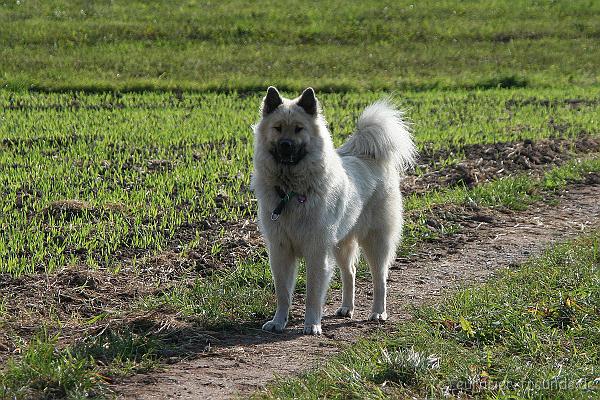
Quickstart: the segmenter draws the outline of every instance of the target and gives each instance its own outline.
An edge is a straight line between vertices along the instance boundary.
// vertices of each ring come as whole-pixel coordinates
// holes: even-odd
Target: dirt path
[[[370,283],[364,280],[357,282],[357,307],[354,320],[350,321],[328,317],[323,322],[323,337],[301,336],[302,318],[301,298],[296,300],[295,315],[288,331],[281,335],[265,333],[257,329],[246,334],[222,333],[215,336],[209,352],[199,353],[197,357],[168,366],[162,371],[134,376],[114,389],[121,399],[193,399],[204,398],[217,399],[230,398],[262,387],[277,375],[283,376],[315,367],[340,348],[378,329],[392,329],[394,324],[408,317],[408,307],[437,299],[447,290],[463,285],[484,281],[497,270],[523,261],[531,255],[541,251],[551,243],[568,239],[592,227],[600,227],[600,185],[581,185],[573,187],[558,196],[553,204],[537,204],[522,212],[503,213],[498,211],[474,210],[458,215],[463,227],[462,233],[423,245],[410,259],[398,259],[391,269],[389,283],[389,322],[380,326],[365,321],[370,304]],[[339,291],[331,292],[324,315],[332,315],[339,301]]]

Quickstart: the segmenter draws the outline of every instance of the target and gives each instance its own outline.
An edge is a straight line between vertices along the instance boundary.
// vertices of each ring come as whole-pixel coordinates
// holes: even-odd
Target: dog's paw
[[[352,318],[353,314],[353,309],[349,307],[342,306],[338,308],[336,312],[336,315],[341,317]]]
[[[286,325],[286,322],[272,320],[267,322],[262,326],[262,330],[270,332],[278,333],[282,333]]]
[[[303,333],[309,335],[321,335],[322,333],[321,324],[315,324],[311,325],[305,325],[304,328]]]
[[[381,313],[372,312],[369,316],[369,321],[375,321],[382,322],[387,320],[388,319],[388,315],[385,311]]]

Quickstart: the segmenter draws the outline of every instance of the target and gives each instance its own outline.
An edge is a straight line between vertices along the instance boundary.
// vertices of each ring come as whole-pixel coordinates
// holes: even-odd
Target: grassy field
[[[199,224],[208,218],[235,220],[252,217],[255,209],[249,185],[252,152],[251,125],[256,122],[261,94],[241,98],[233,94],[86,94],[81,92],[64,94],[13,93],[3,92],[0,96],[0,106],[3,110],[0,132],[0,185],[4,191],[0,204],[0,271],[15,274],[52,271],[65,265],[83,262],[90,266],[118,267],[118,262],[161,251],[176,235],[179,227]],[[465,157],[464,146],[476,143],[508,142],[557,136],[570,138],[597,133],[600,96],[595,89],[579,88],[566,92],[556,89],[534,89],[409,93],[398,96],[413,123],[418,144],[434,153],[448,147],[454,151],[437,159],[438,166],[448,165]],[[385,94],[375,92],[366,94],[323,94],[321,99],[337,143],[350,133],[362,108]]]
[[[151,330],[105,329],[106,324],[157,311],[179,318],[198,329],[258,326],[274,309],[273,289],[263,244],[248,234],[257,208],[249,187],[252,155],[252,129],[266,85],[274,84],[290,97],[306,86],[315,86],[337,145],[350,133],[363,107],[390,93],[407,112],[422,157],[407,187],[405,242],[399,253],[409,257],[412,248],[436,237],[453,234],[459,228],[444,220],[439,230],[427,224],[440,206],[522,209],[600,171],[597,147],[599,135],[600,2],[589,1],[394,2],[323,2],[319,5],[287,2],[112,2],[20,0],[0,3],[0,292],[0,398],[103,396],[112,378],[154,367],[173,354],[170,346],[182,345]],[[548,316],[514,307],[495,331],[491,319],[500,301],[548,305],[546,309],[570,312],[558,303],[556,283],[549,278],[527,297],[524,289],[507,300],[491,287],[462,293],[439,308],[418,310],[416,322],[378,346],[366,340],[355,353],[344,355],[359,375],[345,389],[338,378],[339,361],[302,379],[270,389],[269,396],[288,396],[312,386],[311,395],[380,397],[386,395],[439,394],[439,389],[485,373],[495,382],[519,380],[510,370],[528,365],[515,332],[503,329],[512,322],[538,351],[558,359],[566,354],[533,336],[549,335]],[[597,236],[565,247],[499,281],[503,287],[534,282],[536,269],[550,277],[563,272],[560,261],[572,253],[592,284],[597,281],[597,253]],[[590,308],[598,298],[592,287],[570,275],[574,319],[569,331],[557,329],[555,338],[583,351],[597,365],[597,355],[580,336],[593,337],[598,322]],[[466,176],[448,180],[466,163],[486,154],[495,153],[484,180],[471,183]],[[421,355],[454,351],[462,358],[432,371]],[[456,332],[444,332],[425,325],[442,317],[462,325]],[[549,360],[539,371],[521,370],[539,384],[553,373]],[[89,282],[125,292],[126,302],[91,289]],[[490,315],[473,315],[472,302],[484,296]],[[551,153],[518,153],[513,164],[510,157],[528,145],[553,149]],[[566,373],[589,374],[580,354]],[[56,302],[63,292],[79,301],[76,311]],[[406,359],[420,361],[408,376],[403,368]],[[392,392],[381,392],[379,380],[391,381]],[[34,282],[57,282],[44,293]],[[500,361],[494,365],[484,362],[489,353]],[[330,392],[314,382],[325,378]],[[454,369],[472,362],[476,370]],[[146,283],[157,290],[137,290]],[[529,395],[515,389],[505,394]]]
[[[377,1],[350,2],[335,0],[316,4],[286,1],[249,3],[241,1],[214,2],[124,1],[54,1],[25,0],[0,2],[0,85],[10,88],[34,88],[42,90],[84,89],[89,90],[138,90],[158,88],[253,90],[275,83],[281,87],[300,89],[308,82],[320,90],[357,90],[495,87],[598,85],[600,4],[595,1],[544,1],[536,2],[499,0],[484,2],[433,1],[388,3]]]

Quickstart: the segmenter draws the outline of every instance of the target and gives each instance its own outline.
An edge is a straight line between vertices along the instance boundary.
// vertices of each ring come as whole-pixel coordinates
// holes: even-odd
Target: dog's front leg
[[[290,248],[280,245],[274,245],[269,247],[269,259],[274,282],[277,300],[277,307],[273,319],[265,323],[261,329],[272,332],[281,333],[287,325],[289,312],[296,278],[297,268],[297,260]]]
[[[332,268],[327,255],[325,254],[313,255],[306,259],[307,280],[306,287],[306,306],[304,330],[304,334],[319,335],[322,333],[321,322],[323,307],[332,271]]]

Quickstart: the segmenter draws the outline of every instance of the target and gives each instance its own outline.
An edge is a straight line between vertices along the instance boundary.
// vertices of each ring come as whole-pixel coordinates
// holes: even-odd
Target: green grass
[[[49,399],[64,398],[73,399],[96,398],[110,398],[111,391],[108,384],[116,378],[147,371],[156,367],[161,356],[170,352],[177,352],[165,336],[158,333],[151,334],[126,328],[115,329],[106,327],[102,332],[85,338],[72,345],[61,345],[61,332],[49,335],[44,327],[28,342],[23,341],[19,346],[22,353],[19,357],[10,357],[0,372],[0,399],[27,399],[38,398]]]
[[[157,252],[164,248],[183,225],[194,225],[209,217],[230,220],[253,217],[255,207],[249,187],[252,149],[251,126],[257,119],[261,94],[241,97],[235,94],[149,93],[120,95],[113,93],[89,94],[81,93],[47,94],[0,91],[0,105],[3,109],[0,125],[0,232],[0,272],[19,274],[54,270],[65,265],[82,263],[117,268],[122,261]],[[598,135],[597,115],[600,108],[600,98],[594,89],[579,88],[566,93],[558,89],[533,89],[408,93],[396,94],[413,122],[417,144],[437,149],[456,147],[455,153],[440,161],[440,166],[466,156],[460,147],[467,144],[534,139],[556,136],[573,137],[587,133]],[[385,95],[379,92],[366,94],[321,94],[321,99],[335,139],[338,144],[351,132],[360,113],[367,104]],[[572,104],[573,97],[581,101],[575,109]]]
[[[387,3],[374,0],[350,3],[338,0],[316,4],[286,1],[251,3],[239,1],[215,2],[191,1],[180,3],[164,1],[103,2],[22,0],[0,2],[0,87],[48,90],[82,89],[98,91],[109,90],[182,89],[201,90],[255,90],[271,83],[297,90],[309,84],[323,90],[350,91],[361,90],[496,87],[548,87],[578,85],[598,85],[600,57],[598,45],[600,6],[596,1],[557,1],[537,2],[498,0],[486,2],[426,1],[417,3],[406,1]]]
[[[218,271],[208,277],[199,277],[191,287],[177,287],[158,297],[154,296],[142,300],[140,306],[145,309],[164,309],[165,306],[177,313],[185,316],[203,328],[216,329],[225,327],[230,328],[240,328],[248,324],[254,325],[271,315],[275,307],[274,288],[267,259],[251,264],[239,264],[232,268],[225,271]]]
[[[111,380],[115,378],[148,371],[157,367],[161,354],[170,351],[170,344],[165,341],[163,336],[154,332],[145,332],[139,329],[135,331],[129,328],[112,329],[108,328],[99,334],[85,338],[80,342],[67,349],[79,359],[89,359],[94,361],[88,368],[88,373],[99,374],[104,380]],[[98,380],[97,384],[101,386],[104,382]]]
[[[61,350],[57,348],[58,336],[50,337],[42,331],[28,344],[23,344],[21,357],[10,359],[0,371],[0,398],[7,399],[58,398],[83,399],[103,394],[102,382],[104,378],[99,374],[91,357],[74,354],[70,349]]]
[[[364,399],[403,398],[412,396],[434,398],[473,396],[494,399],[551,398],[555,399],[596,398],[600,389],[600,353],[598,347],[600,327],[600,231],[592,235],[555,248],[515,269],[502,272],[499,277],[480,287],[465,289],[451,295],[442,304],[415,309],[411,321],[400,324],[393,333],[360,341],[321,368],[297,378],[281,380],[254,397],[273,399],[359,398]]]

